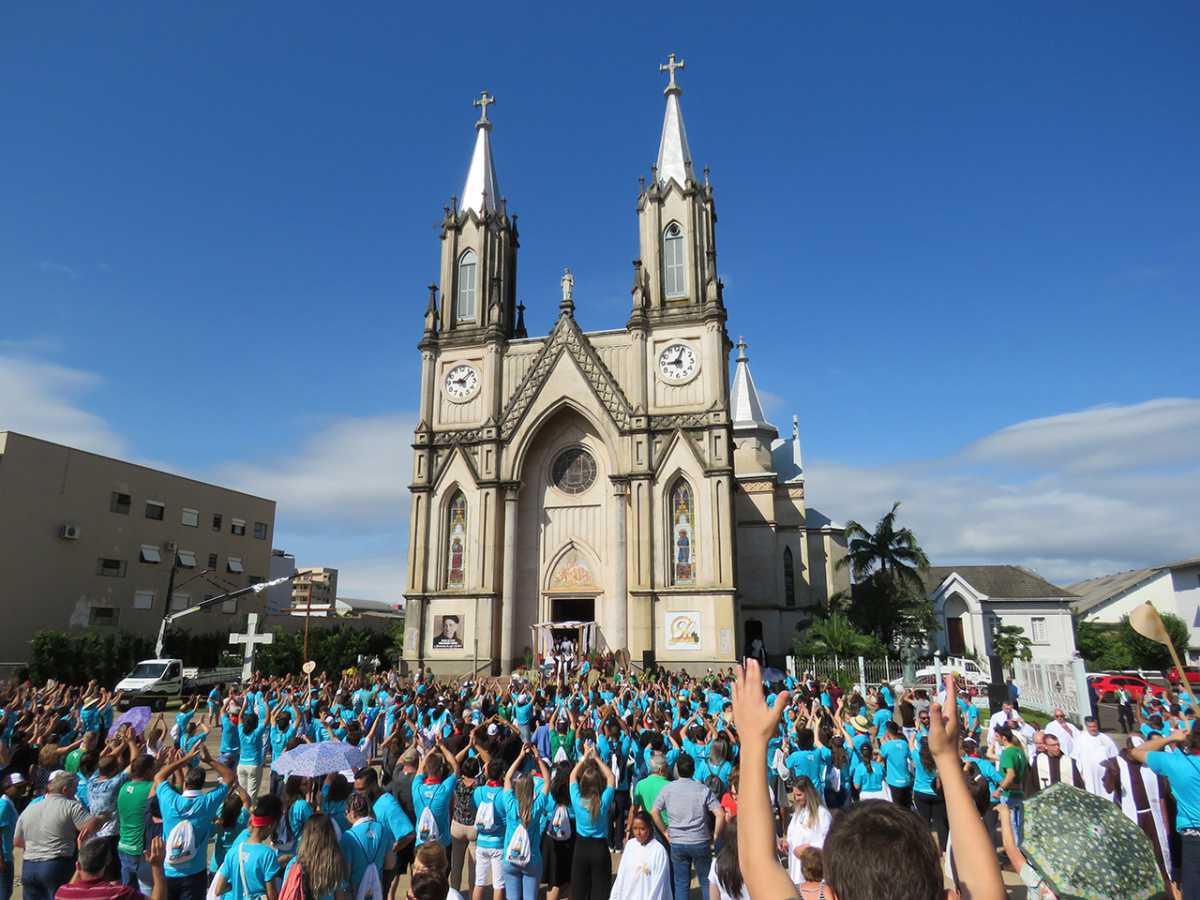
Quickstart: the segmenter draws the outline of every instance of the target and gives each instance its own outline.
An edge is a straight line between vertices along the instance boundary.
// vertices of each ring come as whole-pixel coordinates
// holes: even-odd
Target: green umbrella
[[[1113,802],[1060,782],[1041,792],[1025,804],[1024,836],[1020,850],[1060,900],[1150,900],[1167,896],[1151,843],[1139,827]]]

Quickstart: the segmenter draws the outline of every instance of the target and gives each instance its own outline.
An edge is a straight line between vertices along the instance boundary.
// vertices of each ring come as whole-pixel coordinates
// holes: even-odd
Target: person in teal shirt
[[[935,761],[928,745],[928,738],[923,737],[918,739],[914,736],[910,757],[913,763],[913,805],[918,815],[928,823],[930,829],[937,834],[940,848],[945,848],[949,830],[946,808],[944,798],[938,793],[936,785],[937,774]]]
[[[235,783],[235,773],[219,762],[208,758],[205,745],[201,744],[199,751],[204,760],[223,781],[214,790],[204,791],[205,773],[203,768],[189,768],[184,778],[185,791],[181,794],[167,781],[174,772],[188,765],[190,759],[186,756],[160,770],[155,777],[155,795],[158,801],[163,823],[162,833],[168,844],[166,861],[164,869],[169,889],[189,892],[197,883],[202,893],[206,885],[205,869],[207,844],[212,827],[230,789]],[[170,837],[176,826],[186,819],[191,825],[196,852],[188,858],[173,858]]]
[[[423,772],[416,775],[412,783],[413,806],[416,819],[415,826],[418,832],[417,843],[425,842],[421,835],[423,814],[427,808],[432,815],[436,828],[436,840],[449,850],[452,843],[450,819],[450,808],[458,778],[459,762],[440,741],[427,753],[423,765]]]
[[[476,852],[476,872],[475,887],[484,888],[491,886],[494,890],[504,888],[503,859],[504,837],[506,832],[504,807],[500,796],[504,790],[503,776],[504,772],[502,760],[489,757],[486,762],[486,782],[474,789],[472,796],[477,812],[477,823],[479,809],[490,803],[493,811],[492,826],[477,825]]]
[[[331,818],[324,814],[318,813],[311,816],[305,823],[299,839],[296,855],[291,859],[283,873],[283,883],[287,882],[291,870],[298,864],[307,883],[305,894],[319,900],[334,900],[339,892],[349,892],[349,867],[340,846],[338,835]]]
[[[14,885],[14,873],[13,846],[16,822],[18,816],[14,800],[19,799],[27,785],[25,778],[18,773],[9,774],[4,784],[4,793],[0,797],[0,853],[3,857],[4,871],[0,875],[0,900],[7,900],[12,896]]]
[[[903,737],[901,729],[894,721],[885,730],[885,735],[879,746],[879,753],[885,764],[885,780],[891,790],[893,801],[905,809],[911,806],[914,778],[910,765],[911,746]]]
[[[530,744],[526,744],[506,774],[504,790],[498,795],[503,811],[504,830],[502,867],[506,900],[537,900],[542,868],[542,838],[554,807],[550,792],[551,781],[549,769]],[[517,774],[527,755],[535,761],[541,777],[539,786],[530,774]],[[522,827],[525,833],[525,842],[513,841]],[[528,855],[527,861],[516,858],[522,849]],[[572,790],[576,792],[576,785],[572,781]]]
[[[249,829],[249,835],[246,840],[230,849],[213,881],[212,892],[219,895],[228,894],[229,900],[257,900],[267,894],[267,885],[278,887],[277,880],[281,873],[278,853],[269,842],[276,823],[269,821],[265,824],[255,825],[256,815]]]
[[[361,793],[355,793],[348,799],[346,813],[352,826],[341,835],[340,846],[349,868],[350,884],[360,886],[370,870],[373,877],[381,879],[388,852],[395,842],[387,826],[374,819],[367,797]]]

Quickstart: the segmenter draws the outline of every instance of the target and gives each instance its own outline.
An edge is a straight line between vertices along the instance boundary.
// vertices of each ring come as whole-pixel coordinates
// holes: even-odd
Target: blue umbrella
[[[109,729],[108,738],[113,737],[119,728],[125,724],[129,724],[137,734],[142,734],[151,719],[152,712],[150,706],[137,706],[129,709],[118,718]]]
[[[356,747],[341,741],[322,741],[317,743],[303,744],[280,755],[272,764],[272,770],[284,776],[297,775],[307,777],[317,777],[340,771],[356,771],[367,766],[367,759],[364,753]]]

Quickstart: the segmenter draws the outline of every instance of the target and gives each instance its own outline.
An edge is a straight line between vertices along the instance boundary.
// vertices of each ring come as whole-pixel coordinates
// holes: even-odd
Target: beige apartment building
[[[276,505],[274,501],[9,431],[0,431],[0,606],[6,616],[0,634],[0,664],[26,662],[33,634],[44,629],[110,628],[154,638],[164,614],[268,578]],[[182,620],[180,625],[198,633],[243,627],[246,612],[264,612],[265,596],[252,593]],[[169,605],[167,597],[174,561],[174,589]]]
[[[292,584],[292,612],[304,612],[316,616],[337,616],[336,608],[338,569],[319,567],[304,567],[297,569],[298,573]]]

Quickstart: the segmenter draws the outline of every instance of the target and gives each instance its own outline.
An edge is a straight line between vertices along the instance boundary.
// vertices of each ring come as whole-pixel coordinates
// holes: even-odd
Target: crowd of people
[[[942,898],[948,888],[974,898],[1004,897],[997,845],[1034,896],[1053,896],[1050,884],[1022,853],[1026,796],[1062,783],[1118,803],[1152,844],[1165,884],[1180,884],[1185,897],[1200,896],[1200,737],[1192,727],[1190,695],[1146,701],[1142,738],[1119,750],[1090,717],[1078,728],[1060,711],[1040,730],[1024,720],[1012,701],[988,719],[950,683],[935,695],[882,685],[847,691],[807,674],[763,685],[757,660],[744,670],[633,673],[552,667],[547,673],[493,680],[387,673],[264,679],[190,700],[178,712],[124,722],[115,715],[122,698],[98,687],[12,685],[1,693],[0,900],[14,893],[14,847],[22,849],[21,885],[26,898],[206,898],[456,900],[469,891],[472,900],[560,900],[684,900],[694,879],[709,900]],[[358,748],[363,765],[305,776],[272,768],[292,749],[320,743]]]

